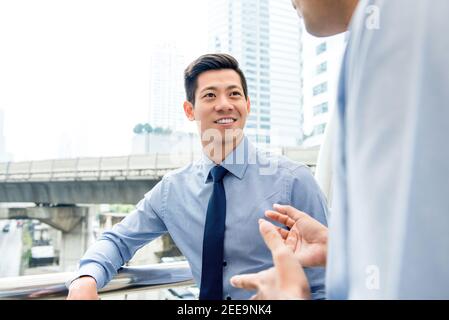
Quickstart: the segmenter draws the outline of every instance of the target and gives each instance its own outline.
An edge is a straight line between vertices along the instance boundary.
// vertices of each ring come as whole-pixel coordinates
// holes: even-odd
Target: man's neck
[[[217,165],[222,163],[226,157],[236,149],[243,139],[243,135],[233,138],[232,141],[226,141],[215,143],[216,142],[208,143],[203,142],[203,151],[207,157]]]

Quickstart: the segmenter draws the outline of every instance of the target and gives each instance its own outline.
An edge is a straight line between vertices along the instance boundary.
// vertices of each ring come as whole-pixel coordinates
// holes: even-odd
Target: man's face
[[[346,31],[353,13],[358,2],[358,0],[291,0],[292,4],[298,15],[304,19],[304,23],[308,32],[315,36],[322,37],[331,36]]]
[[[232,137],[236,138],[242,135],[247,116],[250,110],[250,102],[245,97],[240,77],[238,73],[231,69],[224,69],[220,70],[212,70],[201,73],[197,79],[197,88],[195,94],[195,103],[194,107],[190,102],[184,102],[184,109],[189,120],[197,120],[202,138],[207,140],[212,136],[217,139],[216,135],[219,134],[222,142],[229,140]]]

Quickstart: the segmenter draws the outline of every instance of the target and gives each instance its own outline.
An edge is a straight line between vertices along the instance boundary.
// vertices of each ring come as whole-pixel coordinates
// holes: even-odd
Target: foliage
[[[115,213],[128,213],[132,212],[135,208],[135,206],[134,205],[116,204],[112,204],[114,205],[110,205],[109,210],[110,212]]]
[[[170,128],[156,127],[153,128],[149,123],[139,123],[133,128],[133,132],[136,134],[146,134],[165,135],[171,135],[173,131]]]
[[[23,225],[22,232],[22,255],[21,266],[21,270],[23,270],[28,267],[31,256],[32,238],[28,228],[29,222],[27,222]]]

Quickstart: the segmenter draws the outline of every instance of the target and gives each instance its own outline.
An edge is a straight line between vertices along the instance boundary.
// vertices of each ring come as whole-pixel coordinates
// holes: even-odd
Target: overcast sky
[[[133,126],[139,122],[146,121],[148,114],[150,69],[149,57],[152,45],[165,41],[177,43],[190,60],[207,51],[207,0],[172,0],[168,1],[130,0],[0,0],[0,108],[5,114],[4,134],[6,138],[7,151],[14,154],[14,161],[55,158],[64,146],[77,152],[82,152],[81,156],[120,155],[129,153]]]

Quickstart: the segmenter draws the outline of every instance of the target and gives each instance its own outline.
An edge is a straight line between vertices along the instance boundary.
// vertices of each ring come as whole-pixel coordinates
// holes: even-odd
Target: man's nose
[[[234,105],[231,103],[230,99],[226,96],[221,96],[217,102],[215,109],[217,111],[225,111],[232,110],[234,109]]]

